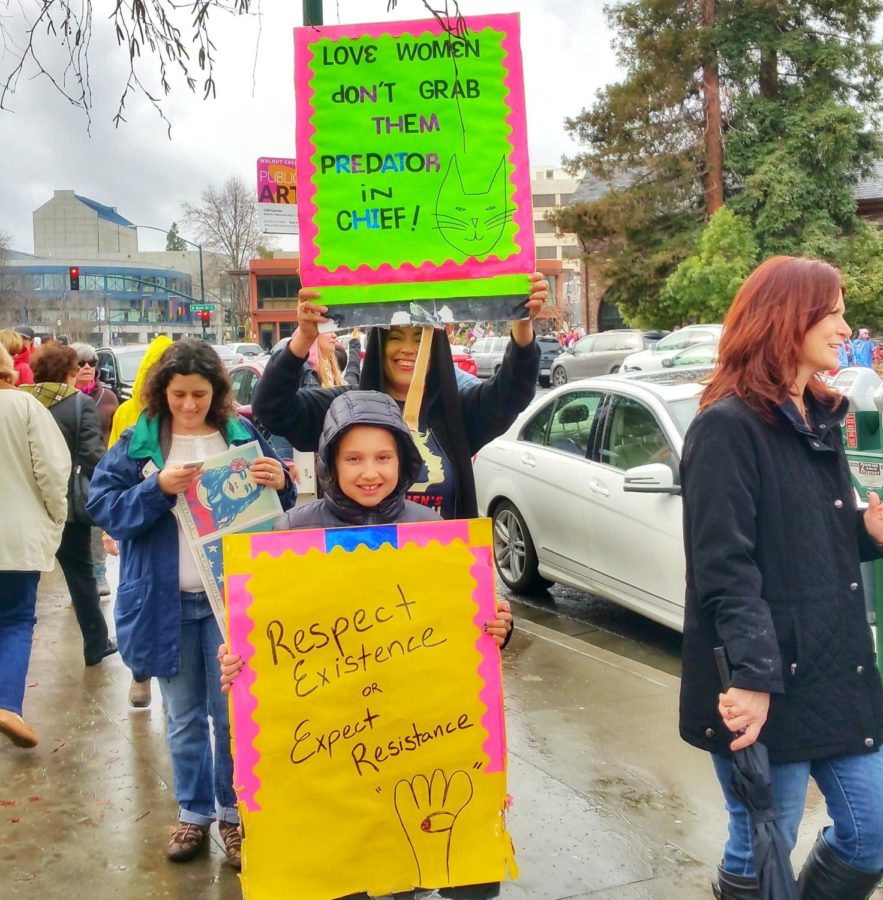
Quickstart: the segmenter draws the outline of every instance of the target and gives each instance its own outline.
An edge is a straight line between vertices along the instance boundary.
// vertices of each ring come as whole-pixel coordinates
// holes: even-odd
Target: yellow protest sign
[[[362,891],[377,895],[406,890],[497,881],[517,873],[505,824],[506,790],[505,738],[499,650],[481,626],[496,615],[489,519],[230,536],[223,539],[230,649],[247,660],[232,691],[235,779],[245,830],[242,881],[246,900],[326,900]]]

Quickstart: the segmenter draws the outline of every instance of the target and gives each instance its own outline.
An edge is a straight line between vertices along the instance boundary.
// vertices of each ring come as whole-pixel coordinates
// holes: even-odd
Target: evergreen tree
[[[178,227],[176,222],[173,222],[170,229],[167,234],[166,243],[166,251],[183,251],[187,250],[187,244],[179,235]]]
[[[848,268],[857,264],[856,252],[874,239],[857,219],[852,189],[879,154],[876,134],[883,68],[880,46],[873,41],[873,28],[883,6],[880,0],[718,0],[714,27],[703,27],[701,0],[620,0],[608,9],[626,79],[600,91],[594,105],[565,124],[585,149],[568,161],[572,171],[586,170],[605,180],[628,171],[633,183],[612,197],[560,211],[555,220],[559,228],[579,234],[582,222],[593,222],[595,236],[606,233],[608,243],[606,275],[611,285],[605,298],[616,303],[628,321],[654,322],[664,283],[690,251],[705,221],[702,65],[715,61],[720,79],[724,152],[724,186],[727,205],[749,221],[762,258],[775,253],[813,254]]]

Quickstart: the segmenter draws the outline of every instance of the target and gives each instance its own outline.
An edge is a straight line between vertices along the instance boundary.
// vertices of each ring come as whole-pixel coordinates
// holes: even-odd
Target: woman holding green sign
[[[383,391],[404,406],[404,414],[426,465],[409,492],[407,498],[438,511],[445,518],[471,518],[478,514],[471,458],[483,446],[504,432],[533,398],[539,370],[540,351],[534,339],[533,321],[548,295],[548,284],[540,273],[531,276],[530,296],[525,304],[528,316],[512,322],[511,339],[498,373],[486,381],[458,387],[448,339],[443,331],[413,326],[374,327],[369,330],[359,389]],[[254,413],[271,432],[285,436],[297,450],[316,451],[326,412],[335,398],[350,386],[301,390],[302,373],[327,312],[317,291],[303,290],[299,293],[298,328],[287,348],[269,361],[253,400]],[[422,340],[430,340],[429,351],[420,352]]]

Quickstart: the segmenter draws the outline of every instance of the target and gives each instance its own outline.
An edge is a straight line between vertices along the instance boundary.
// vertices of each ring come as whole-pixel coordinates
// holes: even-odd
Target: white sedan
[[[706,325],[689,325],[668,334],[648,349],[626,356],[622,361],[621,372],[650,372],[662,370],[665,362],[683,349],[699,343],[719,341],[723,326],[719,324],[710,324]]]
[[[695,382],[696,374],[680,371],[634,377],[602,376],[564,385],[535,400],[506,433],[481,449],[474,464],[480,512],[492,517],[496,566],[503,581],[515,592],[529,592],[556,582],[597,594],[675,629],[682,630],[685,572],[678,469],[685,431],[696,413],[702,386]]]

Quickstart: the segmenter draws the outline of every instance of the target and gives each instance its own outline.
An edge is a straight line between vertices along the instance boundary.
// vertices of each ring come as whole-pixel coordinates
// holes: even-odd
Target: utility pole
[[[323,26],[323,15],[322,0],[303,0],[303,24],[306,26]]]

